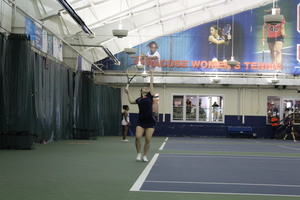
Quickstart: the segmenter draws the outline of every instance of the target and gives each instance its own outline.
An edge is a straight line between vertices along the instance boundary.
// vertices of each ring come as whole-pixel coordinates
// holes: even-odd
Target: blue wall
[[[228,137],[227,128],[229,126],[251,126],[253,130],[253,133],[256,133],[258,138],[270,138],[272,130],[270,125],[266,124],[266,116],[245,116],[245,124],[242,124],[242,116],[230,115],[225,115],[225,123],[186,123],[170,122],[170,114],[166,114],[165,118],[165,122],[158,122],[156,129],[153,136],[180,136],[203,137],[205,136],[210,137]],[[131,125],[132,123],[131,130],[135,131],[136,123],[138,114],[132,112],[130,115]],[[160,121],[164,117],[160,114]]]

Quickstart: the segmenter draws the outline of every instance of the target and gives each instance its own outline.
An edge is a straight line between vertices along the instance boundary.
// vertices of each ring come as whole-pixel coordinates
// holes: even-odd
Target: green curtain
[[[103,105],[104,123],[104,133],[111,135],[117,135],[121,134],[121,104],[120,93],[120,89],[116,89],[105,87],[103,87],[102,96],[103,94]]]
[[[121,123],[121,100],[120,89],[118,88],[114,88],[106,87],[101,85],[97,85],[95,89],[95,94],[94,98],[97,103],[94,110],[95,112],[96,125],[99,135],[120,135],[121,133],[122,128]]]
[[[27,37],[24,35],[11,34],[7,37],[0,33],[0,111],[0,134],[16,131],[28,131],[33,134],[37,135],[36,141],[49,140],[58,140],[74,138],[88,138],[93,136],[118,135],[121,133],[121,120],[120,116],[121,108],[121,102],[120,89],[97,85],[93,81],[93,74],[89,72],[76,73],[72,70],[68,69],[61,64],[38,54],[32,50]]]
[[[0,134],[4,132],[4,123],[5,125],[4,118],[4,112],[3,107],[4,109],[4,104],[3,99],[4,101],[3,86],[3,72],[5,64],[5,55],[6,47],[6,38],[4,34],[0,33]]]
[[[93,74],[89,72],[84,72],[79,74],[76,74],[74,87],[74,117],[73,115],[74,123],[74,138],[86,138],[95,136],[112,135],[119,135],[121,132],[121,123],[120,112],[121,104],[120,89],[99,85],[95,85],[93,82]]]
[[[52,140],[69,139],[69,109],[70,101],[68,88],[69,80],[68,82],[69,73],[67,69],[59,64],[40,55],[35,52],[32,56],[34,72],[33,86],[34,90],[34,98],[35,116],[36,122],[35,131],[38,135],[40,140],[44,139],[49,140],[54,139]]]
[[[10,34],[6,43],[5,48],[5,61],[2,73],[3,104],[2,111],[4,115],[4,126],[3,128],[4,132],[14,132],[31,131],[32,127],[33,127],[32,98],[33,93],[32,88],[32,71],[30,59],[30,46],[25,35]]]
[[[74,88],[74,127],[73,125],[74,131],[74,138],[88,138],[96,135],[95,118],[93,110],[94,104],[93,94],[94,92],[94,85],[92,77],[92,74],[89,72],[81,72],[83,73],[76,74]]]

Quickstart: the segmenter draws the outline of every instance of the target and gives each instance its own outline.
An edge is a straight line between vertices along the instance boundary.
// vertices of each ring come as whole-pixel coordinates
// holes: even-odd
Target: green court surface
[[[207,194],[187,193],[155,192],[143,192],[129,191],[132,186],[148,164],[134,161],[136,154],[134,144],[134,138],[129,136],[130,143],[121,143],[121,137],[98,137],[97,140],[68,140],[45,144],[35,144],[35,149],[31,150],[0,150],[0,199],[15,200],[63,200],[67,199],[78,200],[151,200],[175,200],[179,199],[190,200],[257,200],[261,199],[268,200],[299,199],[295,197],[266,196],[254,195]],[[171,153],[167,151],[159,150],[166,138],[164,137],[153,137],[149,156],[150,160],[155,153]],[[289,173],[287,168],[284,173]],[[200,154],[204,152],[199,151]]]

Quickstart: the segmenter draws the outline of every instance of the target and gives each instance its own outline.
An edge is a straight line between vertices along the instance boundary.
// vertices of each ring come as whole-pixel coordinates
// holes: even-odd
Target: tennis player
[[[156,122],[154,117],[153,114],[153,98],[154,94],[153,81],[153,69],[150,65],[150,86],[141,88],[140,92],[141,96],[135,100],[131,97],[129,90],[125,90],[126,95],[127,94],[129,102],[132,104],[137,104],[139,109],[139,113],[138,118],[136,129],[135,143],[137,154],[136,161],[139,161],[148,162],[147,156],[149,151],[150,146],[150,142],[155,129]],[[143,156],[142,153],[142,137],[145,132],[145,141],[143,149]]]
[[[284,140],[286,140],[287,137],[290,133],[292,135],[294,143],[295,142],[297,142],[295,136],[294,132],[294,128],[293,123],[294,125],[294,120],[290,120],[288,123],[287,127],[286,128],[286,133],[283,139]]]
[[[228,44],[228,42],[231,38],[231,36],[229,35],[225,38],[226,37],[222,37],[221,29],[218,29],[216,25],[214,25],[210,27],[210,36],[208,37],[209,45],[209,51],[210,59],[213,61],[218,61],[219,59],[218,60],[219,53],[222,53],[223,51],[224,46],[219,46],[221,45]],[[223,60],[225,60],[224,56],[222,59]]]
[[[127,140],[127,135],[130,125],[129,109],[129,106],[127,105],[123,105],[122,121],[122,123],[121,121],[123,129],[122,134],[122,142],[129,142],[128,138]]]
[[[265,23],[264,24],[262,30],[262,42],[264,46],[265,40],[265,34],[267,28],[267,39],[268,47],[270,51],[270,55],[272,63],[281,63],[282,61],[282,50],[285,34],[286,36],[285,29],[285,20],[283,17],[283,19],[281,22],[281,23],[273,25]],[[276,15],[280,15],[280,9],[277,5],[276,11]],[[264,12],[268,13],[271,13],[271,10],[267,10]]]
[[[149,47],[149,51],[145,54],[141,53],[139,56],[133,55],[131,55],[131,58],[137,58],[143,59],[147,66],[148,65],[152,65],[150,66],[154,67],[154,71],[162,71],[162,69],[160,65],[160,53],[158,51],[158,46],[156,42],[154,41],[152,41],[146,46]]]

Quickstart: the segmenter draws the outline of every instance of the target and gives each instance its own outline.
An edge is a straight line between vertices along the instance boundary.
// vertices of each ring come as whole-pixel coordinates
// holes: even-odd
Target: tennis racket
[[[226,24],[223,28],[222,30],[222,34],[225,35],[230,35],[231,27],[231,25],[230,24]]]
[[[138,73],[138,69],[139,70],[137,66],[138,65],[133,65],[129,67],[128,67],[126,72],[127,78],[127,83],[126,90],[128,90],[129,85],[134,78],[135,78]]]

